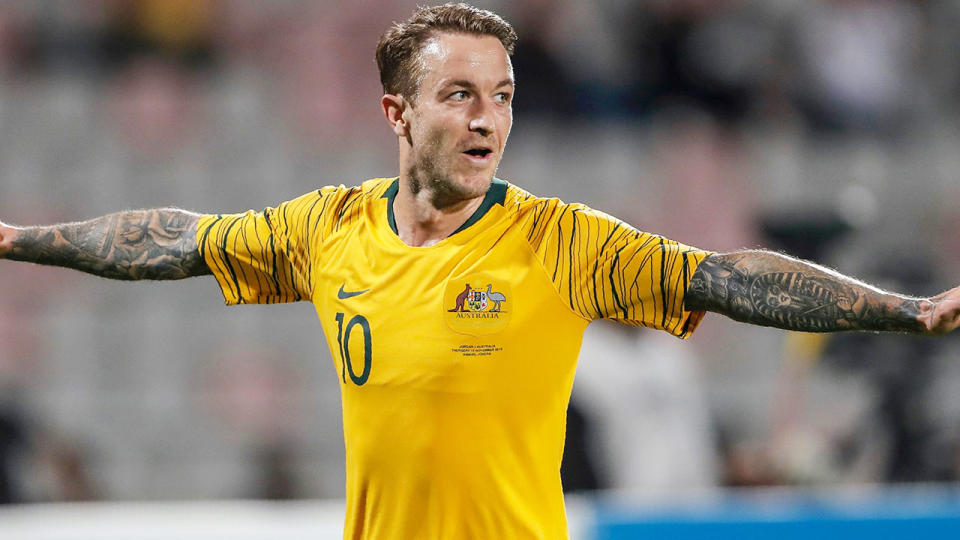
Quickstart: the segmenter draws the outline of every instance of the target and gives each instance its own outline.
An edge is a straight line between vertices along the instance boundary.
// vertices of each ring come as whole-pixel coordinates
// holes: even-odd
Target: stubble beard
[[[493,173],[489,179],[480,186],[472,187],[455,181],[453,172],[454,166],[449,156],[445,156],[443,151],[445,138],[443,130],[437,129],[430,133],[422,150],[418,153],[407,171],[407,175],[410,180],[411,191],[415,195],[426,189],[431,195],[431,202],[434,207],[440,209],[449,207],[461,202],[485,195],[493,178]]]

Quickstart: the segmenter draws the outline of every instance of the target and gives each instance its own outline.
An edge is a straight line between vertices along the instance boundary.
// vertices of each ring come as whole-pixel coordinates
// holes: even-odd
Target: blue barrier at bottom
[[[921,538],[925,540],[960,539],[960,491],[954,488],[918,489],[909,488],[888,490],[855,496],[831,494],[799,495],[784,491],[729,495],[703,502],[654,507],[606,501],[595,506],[595,526],[593,540],[671,539],[743,540],[757,538],[781,540],[798,540],[839,538],[845,540],[885,540]]]

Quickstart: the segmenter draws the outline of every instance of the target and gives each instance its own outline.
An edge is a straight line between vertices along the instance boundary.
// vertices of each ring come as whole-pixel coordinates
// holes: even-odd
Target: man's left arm
[[[791,330],[811,332],[829,332],[849,330],[888,331],[928,334],[943,334],[960,327],[960,286],[932,298],[917,298],[886,292],[821,266],[768,251],[745,250],[711,255],[702,261],[692,277],[684,298],[684,309],[718,312],[742,322]]]

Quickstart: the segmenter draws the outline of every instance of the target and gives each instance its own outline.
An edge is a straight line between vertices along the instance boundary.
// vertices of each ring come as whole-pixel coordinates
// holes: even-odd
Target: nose
[[[481,99],[476,101],[472,111],[468,127],[470,131],[480,134],[482,136],[488,136],[493,132],[494,126],[490,105]]]

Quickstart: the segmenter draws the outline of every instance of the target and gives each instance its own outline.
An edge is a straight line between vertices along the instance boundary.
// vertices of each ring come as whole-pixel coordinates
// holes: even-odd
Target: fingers
[[[0,258],[4,258],[8,252],[12,249],[12,241],[15,235],[16,230],[0,222]]]
[[[945,322],[948,328],[946,331],[952,331],[960,327],[960,287],[948,292],[948,296],[944,303],[945,310],[944,317],[946,320]]]
[[[935,305],[934,310],[931,316],[930,326],[933,333],[942,334],[956,330],[960,325],[960,286],[939,295],[933,299]]]
[[[934,333],[939,334],[945,334],[956,330],[960,324],[960,310],[956,309],[950,310],[945,309],[942,313],[938,314],[937,320],[933,323],[936,325]]]

